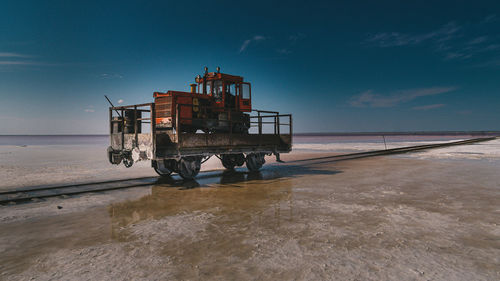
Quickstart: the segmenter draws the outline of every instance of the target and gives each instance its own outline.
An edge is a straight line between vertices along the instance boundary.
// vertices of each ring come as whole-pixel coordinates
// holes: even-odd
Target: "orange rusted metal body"
[[[175,128],[176,124],[176,118],[178,118],[179,125],[189,125],[183,127],[194,131],[198,129],[205,130],[220,130],[224,128],[219,124],[215,125],[207,120],[221,120],[232,119],[242,123],[242,126],[248,126],[245,124],[246,112],[252,112],[251,95],[251,87],[250,83],[244,82],[243,77],[217,72],[211,72],[209,73],[205,70],[204,76],[198,75],[195,80],[196,84],[191,84],[191,92],[175,91],[169,91],[165,93],[159,92],[154,93],[156,109],[155,124],[159,129],[166,128]]]

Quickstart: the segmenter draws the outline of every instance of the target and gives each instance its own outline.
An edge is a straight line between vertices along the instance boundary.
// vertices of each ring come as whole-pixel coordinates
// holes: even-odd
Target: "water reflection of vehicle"
[[[111,204],[108,208],[112,223],[113,235],[116,239],[120,239],[120,229],[134,223],[150,219],[159,219],[163,217],[200,211],[218,214],[228,212],[245,212],[256,212],[260,209],[275,205],[278,202],[289,199],[291,192],[291,186],[287,179],[276,181],[263,179],[262,173],[250,173],[234,171],[222,173],[219,177],[212,177],[211,180],[190,181],[176,180],[172,178],[161,178],[151,189],[151,193],[137,200]]]

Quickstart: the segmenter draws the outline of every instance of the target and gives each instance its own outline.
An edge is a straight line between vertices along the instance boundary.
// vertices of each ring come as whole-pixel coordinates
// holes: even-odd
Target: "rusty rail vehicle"
[[[246,164],[247,169],[252,172],[258,171],[265,162],[265,155],[275,155],[277,161],[281,162],[279,153],[289,153],[292,148],[292,115],[277,112],[252,109],[251,84],[244,81],[243,77],[221,73],[218,67],[216,72],[209,72],[205,66],[204,76],[197,75],[194,83],[190,85],[190,92],[175,91],[161,92],[154,92],[154,102],[150,103],[122,106],[110,106],[109,111],[110,145],[107,150],[109,162],[116,165],[122,163],[128,168],[138,161],[151,160],[151,165],[160,176],[169,176],[174,171],[185,179],[192,179],[199,173],[201,165],[212,156],[218,157],[227,170]]]

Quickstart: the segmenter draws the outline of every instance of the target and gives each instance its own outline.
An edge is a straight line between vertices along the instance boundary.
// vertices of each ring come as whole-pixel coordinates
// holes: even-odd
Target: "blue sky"
[[[185,90],[206,65],[212,70],[220,65],[222,72],[244,76],[252,84],[253,108],[272,110],[294,114],[295,132],[321,132],[475,130],[500,130],[500,4],[496,1],[393,1],[283,1],[255,1],[247,2],[225,1],[151,1],[147,3],[140,1],[2,1],[0,12],[0,134],[107,134],[107,103],[102,95],[107,94],[115,103],[129,104],[151,102],[153,91]]]

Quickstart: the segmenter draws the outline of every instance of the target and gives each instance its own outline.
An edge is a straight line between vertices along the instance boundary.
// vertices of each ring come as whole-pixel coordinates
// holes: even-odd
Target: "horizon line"
[[[430,130],[432,131],[369,131],[363,132],[359,131],[345,132],[305,132],[293,133],[293,135],[300,136],[313,136],[354,135],[447,135],[457,135],[464,134],[462,135],[483,134],[491,134],[500,135],[500,130],[477,130],[463,131],[459,130],[443,131],[436,131]],[[0,137],[9,136],[109,136],[109,134],[0,134]]]

